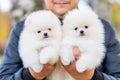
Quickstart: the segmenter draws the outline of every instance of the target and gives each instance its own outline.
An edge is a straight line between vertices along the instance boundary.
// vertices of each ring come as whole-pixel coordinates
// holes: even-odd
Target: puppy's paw
[[[63,54],[60,55],[61,61],[63,65],[69,65],[74,59],[74,55],[73,57],[72,52],[65,51],[61,52]]]
[[[37,65],[33,65],[32,68],[34,71],[38,73],[39,71],[40,73],[43,68],[43,65],[41,64]]]
[[[43,64],[47,64],[49,62],[49,58],[48,55],[42,54],[39,56],[40,63]]]
[[[68,58],[61,58],[61,61],[63,65],[69,65],[70,63],[70,59]]]
[[[84,72],[87,68],[85,64],[81,62],[76,62],[76,70],[79,72]]]
[[[65,66],[70,64],[70,60],[63,58],[65,59],[61,59],[61,62],[64,64],[62,65],[66,65]]]

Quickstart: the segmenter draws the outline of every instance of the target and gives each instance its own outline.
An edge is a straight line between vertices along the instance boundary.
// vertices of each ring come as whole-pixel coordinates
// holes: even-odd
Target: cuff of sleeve
[[[23,79],[26,80],[35,80],[30,73],[28,69],[29,68],[25,68],[23,71]]]
[[[94,74],[91,80],[104,80],[103,77],[103,76],[102,72],[100,72],[96,70],[95,70]]]

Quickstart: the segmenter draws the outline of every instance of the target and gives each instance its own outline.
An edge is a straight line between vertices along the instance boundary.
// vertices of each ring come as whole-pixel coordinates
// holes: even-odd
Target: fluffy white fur
[[[87,69],[91,69],[97,67],[101,62],[104,56],[105,49],[104,44],[104,29],[102,24],[100,20],[96,14],[91,10],[88,9],[84,10],[81,9],[79,10],[76,9],[71,11],[67,13],[63,22],[64,23],[63,28],[63,37],[61,53],[61,62],[65,65],[69,65],[75,58],[72,50],[74,46],[78,46],[79,50],[80,48],[81,55],[77,61],[76,64],[76,68],[78,72],[82,72],[86,70]]]
[[[25,22],[24,29],[21,34],[19,44],[19,49],[20,55],[23,61],[24,66],[27,67],[32,67],[35,72],[40,72],[42,70],[43,66],[43,64],[49,63],[52,64],[56,64],[56,67],[54,71],[48,76],[47,76],[46,80],[73,80],[73,78],[67,73],[58,59],[59,58],[60,48],[61,38],[62,34],[60,22],[58,18],[52,12],[44,10],[40,11],[38,11],[33,13],[29,16],[27,18]],[[48,33],[49,36],[46,38],[44,37],[44,33]]]
[[[84,10],[78,11],[79,10],[74,10],[70,12],[65,16],[63,28],[63,32],[62,34],[61,31],[61,27],[60,22],[56,15],[54,15],[51,11],[41,10],[43,11],[39,11],[35,12],[28,16],[25,22],[24,28],[20,36],[19,47],[19,49],[20,55],[23,61],[24,66],[27,67],[32,67],[35,72],[39,72],[42,70],[43,66],[43,64],[49,63],[51,64],[55,64],[56,62],[56,67],[54,71],[48,77],[47,75],[47,80],[74,80],[65,70],[62,65],[60,61],[58,59],[60,55],[61,59],[61,60],[64,65],[67,65],[74,60],[74,57],[72,51],[73,46],[75,46],[75,45],[79,47],[82,54],[80,58],[77,62],[76,65],[77,70],[80,72],[81,72],[87,69],[93,68],[100,64],[101,61],[104,55],[104,51],[105,51],[103,43],[104,43],[104,33],[103,26],[98,18],[96,14],[91,11],[87,10],[83,11]],[[80,36],[79,33],[80,30],[84,30],[85,31],[85,35],[84,36]],[[62,43],[62,47],[60,46],[61,40],[61,38],[63,38]],[[86,24],[88,27],[88,29],[83,28]],[[75,27],[78,27],[78,31],[74,30]],[[47,33],[49,36],[45,37],[45,34],[43,33]],[[62,50],[61,52],[59,51]]]
[[[59,55],[59,51],[60,45],[59,45],[61,38],[61,29],[60,22],[56,15],[54,14],[50,11],[45,10],[41,10],[41,11],[34,12],[28,16],[26,20],[25,21],[24,28],[20,36],[19,47],[19,52],[21,57],[23,61],[24,66],[27,67],[32,67],[35,72],[40,72],[42,70],[43,64],[50,63],[50,64],[54,64],[58,61]]]

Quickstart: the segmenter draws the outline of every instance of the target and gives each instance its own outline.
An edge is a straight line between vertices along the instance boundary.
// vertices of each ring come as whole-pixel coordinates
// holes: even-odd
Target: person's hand
[[[76,69],[76,65],[75,64],[77,60],[80,56],[80,54],[81,56],[80,51],[78,47],[74,47],[73,50],[73,52],[75,57],[75,61],[73,61],[70,65],[66,66],[64,66],[64,67],[71,76],[77,80],[91,80],[94,74],[94,69],[83,71],[85,72],[79,73]]]
[[[52,73],[52,72],[55,68],[57,66],[49,64],[44,64],[43,66],[43,70],[42,68],[41,72],[36,73],[31,67],[28,68],[31,75],[37,80],[41,80],[48,76],[48,75]],[[42,48],[38,50],[39,54],[43,48]]]
[[[55,69],[55,65],[45,64],[41,72],[38,73],[34,72],[34,71],[31,67],[27,68],[29,69],[29,71],[33,77],[37,80],[42,80],[43,79],[51,73],[53,73],[51,72]]]

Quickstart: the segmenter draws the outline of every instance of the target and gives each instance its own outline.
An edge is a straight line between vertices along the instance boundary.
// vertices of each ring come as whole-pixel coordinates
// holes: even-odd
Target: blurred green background
[[[25,16],[26,16],[32,12],[38,10],[43,9],[44,7],[43,1],[45,0],[0,0],[0,60],[1,60],[6,43],[7,42],[10,31],[13,25],[20,20],[25,18]],[[100,17],[108,21],[115,27],[117,34],[117,35],[120,40],[120,0],[80,0],[79,6],[81,6],[82,4],[83,7],[86,6],[93,9]]]

